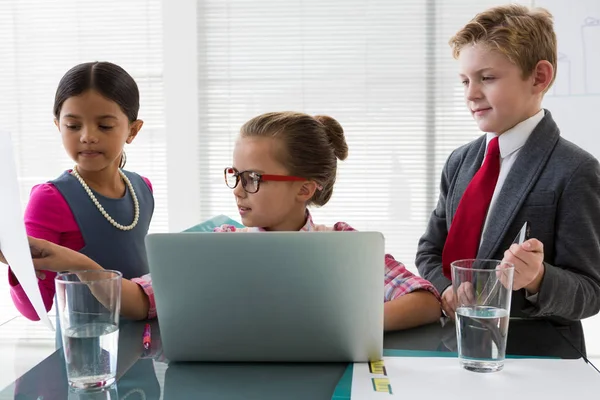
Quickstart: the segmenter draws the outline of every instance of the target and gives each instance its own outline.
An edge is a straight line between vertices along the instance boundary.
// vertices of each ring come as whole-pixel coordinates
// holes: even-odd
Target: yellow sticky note
[[[372,378],[372,380],[374,391],[379,392],[386,392],[390,394],[392,394],[392,389],[388,378]]]
[[[371,374],[387,375],[383,360],[379,360],[381,361],[375,361],[369,362],[369,370]]]

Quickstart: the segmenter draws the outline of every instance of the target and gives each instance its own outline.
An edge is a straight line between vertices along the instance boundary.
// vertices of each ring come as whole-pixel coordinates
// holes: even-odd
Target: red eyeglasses
[[[228,187],[232,189],[236,188],[241,179],[243,189],[248,193],[257,193],[260,187],[260,182],[273,181],[305,181],[308,179],[294,176],[282,175],[262,174],[252,171],[239,171],[233,167],[227,167],[224,171],[225,182]]]

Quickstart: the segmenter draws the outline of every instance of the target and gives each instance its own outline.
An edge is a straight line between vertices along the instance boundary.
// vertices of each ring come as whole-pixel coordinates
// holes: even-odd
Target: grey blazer
[[[581,324],[572,322],[597,314],[600,308],[600,166],[596,158],[560,136],[560,132],[549,111],[545,109],[545,115],[520,151],[491,212],[486,230],[482,238],[477,258],[502,259],[504,251],[508,249],[525,221],[531,223],[531,237],[536,238],[544,244],[545,273],[535,305],[526,299],[524,290],[515,291],[512,298],[511,317],[542,317],[566,328],[571,326],[572,339],[583,341]],[[485,152],[486,142],[485,135],[457,149],[449,157],[442,172],[439,199],[436,209],[432,212],[426,231],[419,241],[416,264],[420,274],[433,283],[440,293],[452,283],[442,273],[442,250],[459,202],[468,184],[481,165]]]

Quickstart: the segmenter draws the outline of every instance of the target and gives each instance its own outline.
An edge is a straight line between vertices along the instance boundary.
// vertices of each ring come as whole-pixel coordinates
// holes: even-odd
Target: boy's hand
[[[452,285],[451,285],[442,292],[441,298],[441,303],[442,309],[445,315],[453,320],[455,319],[456,302]]]
[[[475,291],[472,283],[468,281],[461,283],[457,290],[456,306],[472,306],[476,304],[476,300]]]
[[[8,264],[1,251],[0,252],[0,262],[6,264]]]
[[[529,293],[534,294],[538,293],[545,269],[543,263],[544,258],[543,243],[536,239],[529,239],[520,245],[514,244],[504,253],[504,257],[502,261],[512,263],[515,267],[514,273],[513,290],[518,290],[525,288]]]

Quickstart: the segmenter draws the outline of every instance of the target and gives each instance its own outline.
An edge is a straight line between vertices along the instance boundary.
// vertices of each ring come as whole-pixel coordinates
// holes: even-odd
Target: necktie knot
[[[488,157],[499,158],[500,154],[499,144],[499,140],[498,136],[496,136],[489,142],[486,157]]]

